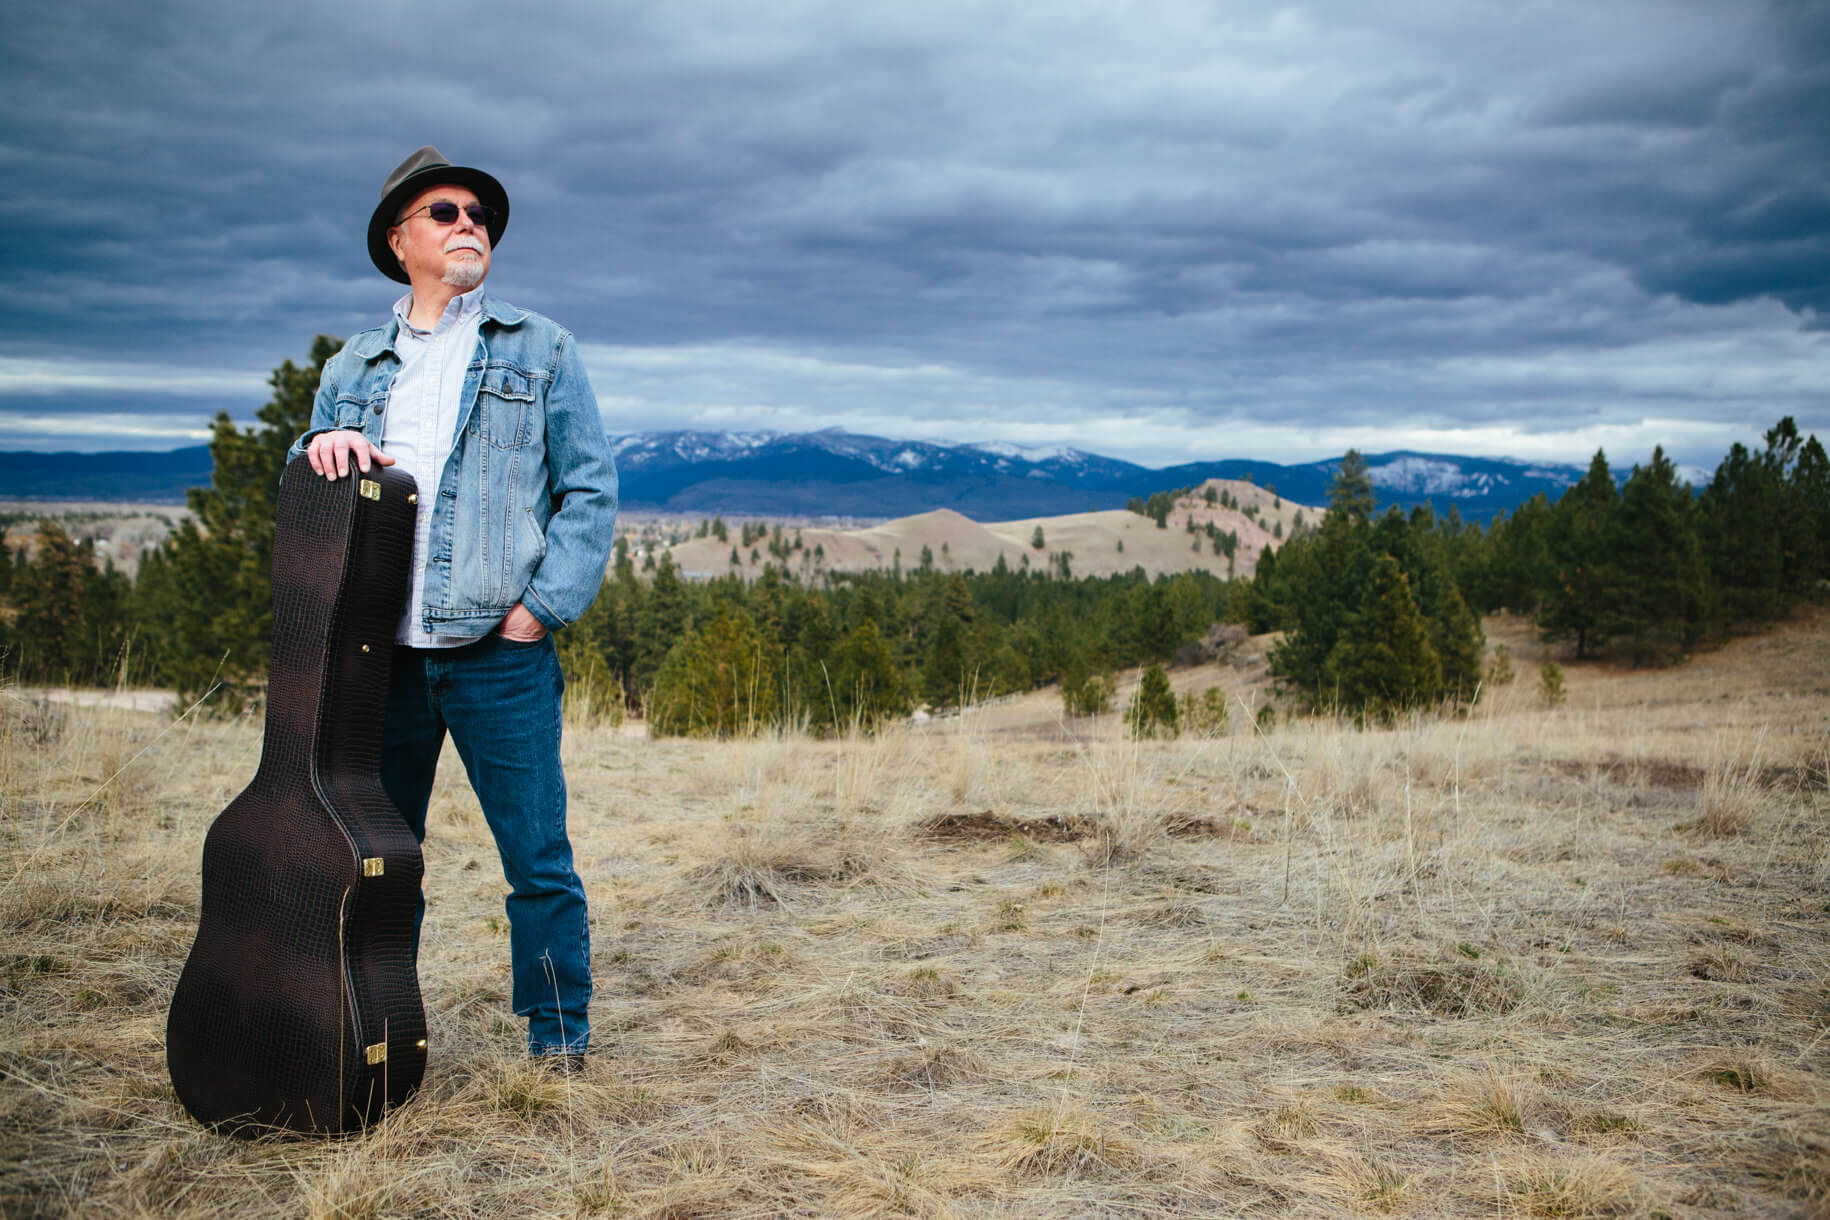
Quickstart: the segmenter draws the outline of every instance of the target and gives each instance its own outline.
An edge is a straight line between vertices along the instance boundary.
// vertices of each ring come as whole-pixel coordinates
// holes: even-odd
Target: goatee
[[[449,262],[442,278],[444,284],[467,291],[477,286],[484,277],[484,267],[480,259],[460,259]]]

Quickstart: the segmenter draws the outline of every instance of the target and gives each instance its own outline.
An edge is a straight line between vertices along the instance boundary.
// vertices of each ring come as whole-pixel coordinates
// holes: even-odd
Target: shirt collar
[[[453,298],[432,330],[428,331],[414,327],[408,319],[412,304],[411,290],[394,304],[394,313],[399,322],[399,330],[402,335],[423,339],[435,338],[447,332],[453,327],[478,315],[483,309],[485,290],[481,286]]]

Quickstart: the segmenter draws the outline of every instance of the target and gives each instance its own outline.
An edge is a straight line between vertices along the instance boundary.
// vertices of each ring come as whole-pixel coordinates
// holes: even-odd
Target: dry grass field
[[[857,741],[651,742],[627,732],[577,727],[568,737],[574,835],[595,910],[595,1052],[588,1074],[568,1079],[527,1065],[508,1008],[502,881],[485,826],[453,761],[433,807],[422,975],[434,1055],[423,1092],[374,1131],[345,1141],[231,1141],[200,1130],[173,1101],[161,1048],[165,1007],[195,930],[199,849],[207,823],[255,769],[259,727],[10,700],[0,706],[0,963],[0,1211],[9,1215],[390,1216],[1811,1216],[1830,1208],[1830,615],[1818,611],[1663,672],[1568,668],[1569,702],[1541,706],[1528,641],[1514,638],[1520,676],[1464,719],[1427,719],[1377,733],[1297,719],[1261,736],[1237,707],[1225,735],[1136,744],[1108,723],[1060,725],[1051,695]]]

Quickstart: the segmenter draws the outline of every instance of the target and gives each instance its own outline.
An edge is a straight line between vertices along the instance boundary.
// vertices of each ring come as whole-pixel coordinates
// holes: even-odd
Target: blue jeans
[[[566,787],[560,760],[561,699],[564,683],[551,637],[526,645],[491,634],[460,648],[442,650],[395,649],[381,760],[381,782],[418,840],[424,842],[427,809],[439,757],[447,730],[456,745],[495,841],[511,891],[505,903],[510,927],[513,1009],[527,1019],[530,1054],[582,1053],[589,1042],[588,1003],[592,993],[587,903],[566,829]]]

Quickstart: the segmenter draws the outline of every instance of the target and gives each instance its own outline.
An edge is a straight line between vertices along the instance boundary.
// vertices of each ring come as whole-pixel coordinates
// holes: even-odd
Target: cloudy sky
[[[62,0],[10,9],[1,60],[0,448],[168,448],[197,441],[215,410],[251,419],[275,364],[305,357],[314,333],[346,335],[381,320],[398,290],[368,264],[362,234],[386,173],[421,143],[498,175],[514,202],[489,289],[552,316],[578,334],[609,429],[799,430],[834,427],[901,438],[1072,446],[1152,464],[1228,456],[1290,461],[1399,448],[1583,462],[1600,445],[1622,466],[1657,444],[1704,468],[1784,415],[1830,438],[1830,3],[1748,0],[1258,3],[1200,0],[594,2],[540,7],[454,0],[256,5],[226,0]]]

